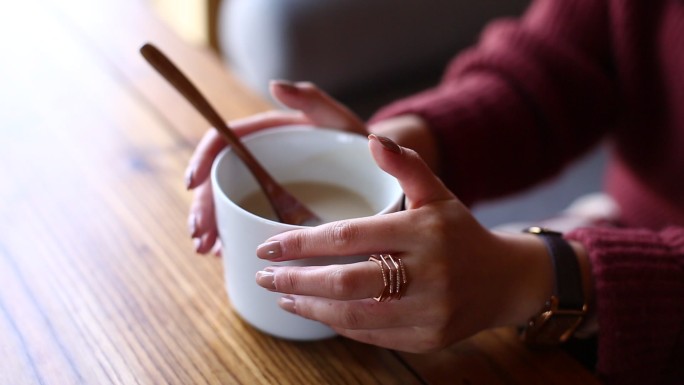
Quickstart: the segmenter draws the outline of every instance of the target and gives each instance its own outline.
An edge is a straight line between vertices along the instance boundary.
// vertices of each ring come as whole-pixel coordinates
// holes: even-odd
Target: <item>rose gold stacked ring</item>
[[[408,281],[405,269],[403,263],[400,258],[387,254],[375,254],[370,257],[369,260],[377,264],[380,268],[384,286],[382,291],[378,296],[373,298],[375,300],[379,302],[390,301],[395,299],[399,300],[405,292]]]

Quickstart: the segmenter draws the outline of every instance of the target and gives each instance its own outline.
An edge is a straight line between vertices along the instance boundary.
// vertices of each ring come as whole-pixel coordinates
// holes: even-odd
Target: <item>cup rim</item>
[[[241,139],[245,144],[265,136],[288,134],[295,132],[316,132],[326,136],[332,136],[345,137],[345,140],[353,140],[366,139],[363,135],[355,133],[311,126],[307,125],[284,125],[263,130],[243,136]],[[289,229],[301,229],[308,228],[311,226],[294,225],[264,218],[249,211],[244,209],[231,199],[221,189],[220,200],[227,203],[231,206],[238,209],[242,212],[247,214],[251,219],[256,219],[260,222],[268,224],[276,224],[285,226]],[[233,151],[232,147],[228,146],[221,150],[213,162],[210,173],[212,189],[220,188],[217,173],[218,166],[223,158]],[[397,201],[392,201],[381,210],[373,215],[378,215],[390,212],[397,205]],[[403,193],[399,185],[397,190],[401,193],[397,196],[397,199],[403,199]]]

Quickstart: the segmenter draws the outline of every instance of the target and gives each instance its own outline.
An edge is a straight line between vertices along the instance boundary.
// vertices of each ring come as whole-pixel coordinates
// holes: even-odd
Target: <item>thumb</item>
[[[407,198],[409,209],[414,209],[433,202],[457,198],[454,195],[432,171],[415,151],[398,145],[388,138],[371,134],[369,138],[369,145],[371,153],[379,167],[391,175],[397,178]]]

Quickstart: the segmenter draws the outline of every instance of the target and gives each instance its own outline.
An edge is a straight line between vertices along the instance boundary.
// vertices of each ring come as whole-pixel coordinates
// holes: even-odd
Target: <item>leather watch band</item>
[[[563,239],[561,233],[555,232],[548,230],[542,230],[542,232],[535,233],[543,239],[550,254],[554,269],[555,276],[554,293],[557,297],[559,302],[559,308],[564,309],[573,309],[580,310],[584,305],[585,300],[582,288],[581,271],[575,254],[568,242]]]
[[[552,296],[540,314],[530,320],[523,334],[523,338],[526,342],[547,345],[563,342],[569,338],[581,322],[586,311],[585,297],[583,292],[581,272],[577,257],[569,243],[564,240],[561,233],[538,227],[532,227],[525,230],[525,232],[534,234],[542,238],[548,250],[553,266],[555,278]]]

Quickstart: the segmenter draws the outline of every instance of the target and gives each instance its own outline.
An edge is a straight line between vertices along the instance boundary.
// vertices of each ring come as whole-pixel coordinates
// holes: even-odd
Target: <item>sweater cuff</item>
[[[678,365],[671,361],[676,354],[674,350],[681,342],[684,319],[684,228],[671,228],[658,232],[645,230],[602,228],[585,228],[566,234],[566,238],[580,242],[587,248],[592,267],[596,308],[598,319],[598,354],[597,373],[609,382],[626,383],[658,383],[667,377],[666,368]],[[644,378],[635,378],[635,373]]]

